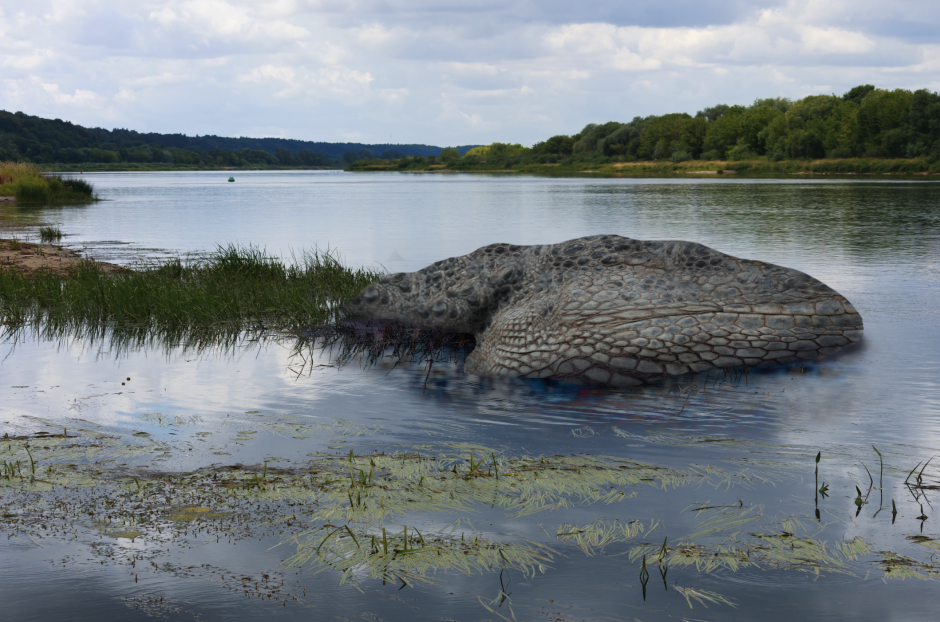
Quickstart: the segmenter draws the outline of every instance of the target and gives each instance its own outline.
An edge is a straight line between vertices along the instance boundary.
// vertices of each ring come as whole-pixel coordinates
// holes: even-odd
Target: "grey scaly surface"
[[[771,264],[736,258],[696,243],[680,241],[646,241],[601,234],[552,245],[521,246],[495,243],[463,256],[446,259],[414,273],[390,274],[365,289],[349,305],[357,316],[473,334],[478,344],[465,363],[466,372],[487,376],[546,378],[606,386],[629,386],[665,377],[726,367],[795,363],[829,355],[862,338],[863,320],[848,300],[820,281],[799,271]]]

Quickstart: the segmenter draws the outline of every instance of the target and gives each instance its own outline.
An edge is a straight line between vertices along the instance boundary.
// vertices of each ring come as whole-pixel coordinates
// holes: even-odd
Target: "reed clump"
[[[59,203],[98,200],[93,185],[83,179],[43,174],[38,166],[30,163],[12,162],[0,162],[0,196],[15,196],[19,202]]]
[[[343,303],[381,275],[375,271],[346,268],[334,253],[314,251],[289,264],[256,247],[222,246],[204,260],[184,262],[177,259],[138,269],[115,273],[94,262],[83,261],[64,276],[40,274],[29,277],[10,270],[0,269],[0,323],[10,327],[34,326],[46,333],[75,334],[105,329],[151,335],[164,332],[173,338],[182,338],[201,331],[214,333],[306,327],[342,318]]]
[[[64,235],[58,226],[42,226],[39,230],[40,240],[45,243],[58,242]]]

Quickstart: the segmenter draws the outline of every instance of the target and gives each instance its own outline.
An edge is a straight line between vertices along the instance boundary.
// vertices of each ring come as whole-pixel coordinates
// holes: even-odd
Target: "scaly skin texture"
[[[828,355],[862,338],[863,321],[849,301],[828,286],[802,272],[762,262],[739,259],[695,243],[679,241],[644,241],[602,234],[553,245],[522,246],[495,243],[464,256],[446,259],[414,273],[390,274],[367,288],[350,303],[350,310],[358,316],[475,335],[477,346],[464,364],[468,373],[487,376],[553,378],[569,382],[611,386],[630,386],[665,377],[725,367],[796,363]]]

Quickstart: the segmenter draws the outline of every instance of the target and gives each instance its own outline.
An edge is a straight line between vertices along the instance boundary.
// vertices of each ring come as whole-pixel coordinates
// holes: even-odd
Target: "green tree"
[[[637,154],[641,158],[651,158],[655,159],[670,158],[677,152],[683,152],[695,157],[701,154],[707,130],[707,122],[701,117],[694,118],[685,113],[675,113],[653,118],[647,122],[641,136]]]
[[[740,137],[742,120],[746,110],[743,106],[736,105],[730,107],[719,117],[715,121],[708,123],[703,149],[717,153],[719,158],[724,157],[728,150],[737,144]]]

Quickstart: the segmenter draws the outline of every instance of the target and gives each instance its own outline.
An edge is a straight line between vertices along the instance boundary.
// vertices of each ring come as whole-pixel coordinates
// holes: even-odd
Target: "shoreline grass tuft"
[[[93,201],[98,199],[92,184],[83,179],[56,175],[43,174],[39,166],[30,163],[10,162],[0,162],[0,196],[15,196],[18,202],[57,203]]]
[[[297,329],[343,319],[343,303],[382,275],[374,270],[347,268],[330,250],[309,252],[289,264],[257,248],[231,245],[219,248],[207,258],[189,263],[176,259],[135,270],[111,273],[95,262],[85,260],[65,276],[44,274],[28,277],[8,269],[0,269],[0,324],[10,328],[33,326],[48,334],[93,334],[104,329],[141,336],[167,335],[174,339],[184,339],[202,332],[215,335],[247,331]]]
[[[60,241],[64,234],[62,232],[57,226],[42,226],[39,230],[39,234],[41,242],[48,243],[56,242]]]

